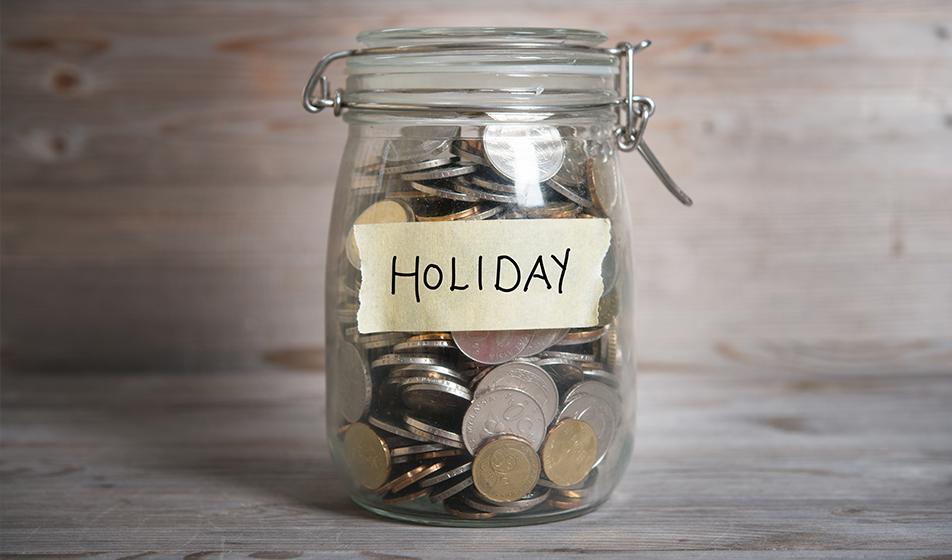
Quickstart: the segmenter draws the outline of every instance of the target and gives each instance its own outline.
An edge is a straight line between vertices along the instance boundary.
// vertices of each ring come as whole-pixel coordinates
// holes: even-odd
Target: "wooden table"
[[[375,518],[350,504],[329,460],[323,420],[323,375],[313,371],[262,371],[257,373],[189,375],[3,375],[2,527],[0,549],[4,554],[139,558],[247,556],[262,559],[325,557],[397,558],[412,557],[545,557],[582,556],[692,558],[947,558],[952,549],[952,375],[936,373],[822,375],[808,372],[769,371],[753,368],[724,371],[677,370],[644,372],[640,379],[636,457],[616,495],[599,511],[572,521],[515,529],[474,530],[421,527]]]

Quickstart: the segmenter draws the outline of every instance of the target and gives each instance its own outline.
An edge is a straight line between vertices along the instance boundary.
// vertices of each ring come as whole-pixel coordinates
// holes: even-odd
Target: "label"
[[[410,223],[360,224],[353,227],[360,258],[361,278],[357,319],[359,333],[402,331],[502,330],[586,327],[598,324],[598,303],[603,290],[602,262],[610,244],[610,222],[606,219],[487,220]]]

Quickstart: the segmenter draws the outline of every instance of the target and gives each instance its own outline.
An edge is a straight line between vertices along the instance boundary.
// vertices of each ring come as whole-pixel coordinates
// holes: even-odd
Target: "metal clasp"
[[[619,73],[616,79],[616,86],[620,90],[622,74],[625,74],[625,90],[619,94],[623,96],[620,100],[619,115],[620,124],[615,131],[616,144],[621,151],[626,152],[637,150],[668,191],[683,204],[687,206],[693,205],[693,201],[676,183],[667,172],[644,140],[644,135],[648,121],[655,111],[655,104],[652,98],[634,95],[634,55],[651,45],[650,40],[643,40],[636,45],[626,42],[619,43],[616,48],[608,50],[619,57]]]
[[[332,52],[323,57],[314,68],[305,87],[303,95],[303,105],[306,111],[316,114],[329,107],[333,107],[335,116],[340,115],[344,105],[342,98],[343,90],[338,88],[332,98],[329,94],[330,86],[328,78],[323,74],[332,61],[350,56],[354,50]],[[320,84],[320,95],[316,97],[314,89]]]

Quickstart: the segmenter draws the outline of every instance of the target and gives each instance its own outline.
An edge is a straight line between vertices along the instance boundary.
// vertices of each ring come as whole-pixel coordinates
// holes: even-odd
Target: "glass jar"
[[[646,43],[599,49],[606,36],[598,32],[556,29],[455,28],[382,30],[359,35],[365,49],[333,53],[320,61],[305,91],[305,107],[313,113],[331,107],[349,123],[349,135],[336,189],[329,237],[326,290],[327,406],[328,439],[336,463],[349,482],[354,502],[384,516],[430,524],[491,526],[535,523],[580,515],[606,501],[621,478],[632,448],[635,367],[628,209],[618,172],[617,151],[638,149],[676,195],[680,195],[640,137],[654,107],[650,100],[633,96],[631,59]],[[347,58],[347,88],[332,94],[323,72],[330,61]],[[619,99],[620,75],[627,75],[627,95]]]

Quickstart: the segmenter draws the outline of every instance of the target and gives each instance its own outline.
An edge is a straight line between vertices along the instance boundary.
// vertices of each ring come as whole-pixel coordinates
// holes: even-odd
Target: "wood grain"
[[[0,463],[0,498],[3,504],[0,551],[7,559],[30,553],[33,557],[172,558],[236,557],[273,558],[357,557],[364,558],[485,558],[540,557],[808,559],[835,558],[940,559],[952,548],[952,377],[940,374],[824,374],[776,371],[740,372],[712,376],[699,372],[648,372],[640,378],[638,426],[633,464],[610,502],[583,518],[541,526],[487,531],[427,528],[377,519],[352,506],[331,466],[324,434],[323,375],[272,370],[212,375],[26,374],[5,376],[2,398],[4,433]]]
[[[698,203],[683,210],[662,190],[636,155],[623,161],[636,225],[639,351],[644,361],[660,369],[762,367],[797,370],[933,373],[952,371],[952,169],[952,7],[944,1],[892,2],[759,1],[587,2],[516,3],[490,0],[476,4],[397,2],[33,1],[9,0],[2,3],[0,195],[4,364],[21,369],[132,369],[256,368],[275,356],[317,352],[323,341],[323,258],[332,187],[347,127],[329,115],[308,116],[299,108],[299,91],[312,64],[324,53],[353,46],[357,31],[382,27],[468,24],[566,26],[604,29],[613,41],[651,37],[656,45],[639,57],[639,89],[660,105],[648,135],[653,148]]]

